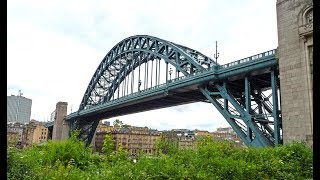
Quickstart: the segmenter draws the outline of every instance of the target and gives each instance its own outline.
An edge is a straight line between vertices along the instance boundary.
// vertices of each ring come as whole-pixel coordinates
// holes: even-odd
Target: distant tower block
[[[64,118],[67,114],[67,102],[58,102],[56,105],[55,116],[54,121],[54,125],[52,135],[52,140],[64,140],[68,138],[69,136],[69,123],[64,121]]]
[[[313,0],[277,0],[277,15],[278,37],[278,50],[279,66],[282,114],[283,132],[283,136],[284,144],[293,141],[303,141],[312,146],[313,142],[313,103],[312,99],[313,93],[313,40]]]

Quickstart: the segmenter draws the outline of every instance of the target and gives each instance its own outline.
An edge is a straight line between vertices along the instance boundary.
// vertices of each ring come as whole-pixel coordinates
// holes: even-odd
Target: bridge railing
[[[226,68],[237,65],[251,61],[256,60],[261,58],[266,57],[273,55],[275,55],[277,49],[272,49],[274,50],[271,50],[257,54],[252,56],[235,61],[222,65],[219,65],[218,68],[215,66],[213,66],[207,69],[197,71],[193,73],[186,76],[182,76],[171,80],[168,81],[170,82],[174,82],[183,79],[200,74],[207,71],[210,71],[223,68]]]
[[[274,50],[271,50],[261,53],[245,58],[235,61],[222,65],[223,68],[225,68],[233,66],[244,63],[250,61],[258,59],[276,54],[276,49],[272,49]]]

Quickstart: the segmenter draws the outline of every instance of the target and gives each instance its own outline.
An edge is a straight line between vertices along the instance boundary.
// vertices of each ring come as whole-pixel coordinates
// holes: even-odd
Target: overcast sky
[[[218,50],[220,54],[218,63],[222,64],[233,61],[265,51],[276,48],[278,43],[277,39],[276,0],[201,0],[197,1],[177,0],[126,0],[93,0],[89,1],[73,0],[55,0],[49,1],[41,0],[15,1],[8,1],[7,33],[7,87],[8,95],[17,94],[18,90],[22,90],[23,96],[32,99],[32,109],[31,118],[42,121],[48,120],[58,101],[68,102],[68,114],[77,110],[89,82],[97,67],[103,58],[114,45],[127,37],[140,34],[154,36],[195,49],[213,58],[215,51],[215,41],[218,41]],[[177,128],[198,129],[213,131],[220,127],[225,127],[229,125],[212,104],[196,103],[192,104],[118,117],[123,123],[139,126],[146,126],[160,130]],[[113,118],[109,120],[112,122],[117,118]]]

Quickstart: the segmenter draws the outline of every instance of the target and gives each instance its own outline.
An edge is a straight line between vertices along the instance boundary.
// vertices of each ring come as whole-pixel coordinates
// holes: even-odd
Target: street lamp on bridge
[[[139,80],[138,85],[138,92],[140,92],[141,80]]]
[[[171,81],[172,68],[171,67],[169,71],[170,79],[170,83]]]

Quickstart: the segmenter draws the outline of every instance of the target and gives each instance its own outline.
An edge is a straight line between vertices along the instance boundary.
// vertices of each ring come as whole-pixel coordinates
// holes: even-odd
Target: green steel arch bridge
[[[278,61],[276,57],[276,49],[271,50],[226,64],[217,64],[215,60],[191,48],[158,38],[146,35],[136,35],[122,40],[111,49],[102,60],[89,83],[77,112],[66,115],[65,120],[70,122],[70,132],[75,129],[81,130],[79,138],[90,145],[97,126],[100,120],[140,112],[197,102],[203,102],[212,104],[222,115],[247,146],[274,146],[282,143],[282,129],[279,96]]]

